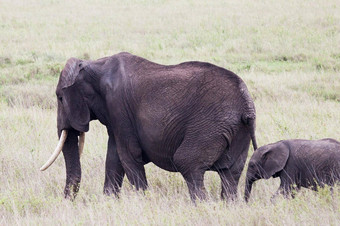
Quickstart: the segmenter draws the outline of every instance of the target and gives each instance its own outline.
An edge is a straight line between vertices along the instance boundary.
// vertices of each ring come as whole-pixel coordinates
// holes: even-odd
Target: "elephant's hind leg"
[[[114,141],[114,137],[110,136],[109,138],[108,145],[105,168],[106,168],[105,172],[104,193],[104,194],[109,195],[113,194],[117,196],[120,191],[120,189],[122,185],[125,172],[122,165],[117,152],[116,145]]]
[[[138,140],[131,136],[129,140],[123,139],[117,139],[117,152],[123,168],[126,175],[130,183],[134,186],[136,190],[147,190],[148,185],[145,172],[144,163],[142,157],[142,150],[139,145]]]
[[[193,201],[198,198],[199,199],[206,199],[206,193],[204,185],[204,174],[206,170],[210,169],[213,164],[219,157],[222,152],[223,148],[221,142],[216,142],[216,139],[209,139],[209,141],[205,141],[197,137],[194,141],[191,139],[184,140],[174,155],[173,160],[175,166],[177,170],[181,173],[185,180],[187,184],[189,190],[190,196]]]
[[[237,188],[240,177],[244,168],[248,153],[250,142],[250,136],[247,128],[243,126],[239,130],[234,137],[229,148],[226,150],[228,158],[228,160],[223,161],[217,161],[215,164],[218,173],[221,179],[221,188],[222,186],[221,195],[221,199],[235,199],[237,196]],[[222,165],[225,164],[225,166]]]
[[[235,200],[237,196],[237,188],[240,177],[242,173],[247,156],[247,152],[244,151],[235,162],[229,169],[222,169],[217,171],[221,179],[221,198],[224,199],[231,200]]]
[[[189,171],[185,173],[182,173],[183,176],[187,184],[191,200],[196,200],[197,198],[201,200],[207,199],[206,198],[206,191],[204,185],[204,176],[205,170],[201,169],[197,169],[195,170]]]

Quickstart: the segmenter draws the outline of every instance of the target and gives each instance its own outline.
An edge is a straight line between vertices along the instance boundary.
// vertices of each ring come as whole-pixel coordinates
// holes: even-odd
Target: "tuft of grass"
[[[298,85],[292,86],[292,89],[296,90],[300,90],[309,94],[316,98],[333,101],[340,102],[340,84],[339,75],[336,73],[318,73],[318,76],[312,77],[311,75],[309,80],[308,81],[304,81],[304,83]]]
[[[35,106],[39,107],[42,109],[51,109],[56,110],[56,99],[54,94],[52,90],[54,90],[54,84],[49,82],[44,81],[43,83],[39,82],[31,83],[26,83],[18,85],[8,85],[4,87],[1,91],[0,95],[0,99],[9,106],[11,107],[20,106],[18,107],[29,108]]]

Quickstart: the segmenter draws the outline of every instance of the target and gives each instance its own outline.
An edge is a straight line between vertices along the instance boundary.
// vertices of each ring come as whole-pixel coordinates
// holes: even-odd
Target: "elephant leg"
[[[221,193],[221,197],[222,199],[231,200],[235,200],[237,197],[237,186],[245,164],[248,152],[244,150],[232,166],[228,169],[222,169],[217,171],[221,179],[221,188],[222,186]]]
[[[193,165],[196,161],[191,159],[188,155],[184,154],[185,152],[179,149],[180,153],[176,152],[174,156],[174,163],[178,171],[181,173],[185,180],[187,184],[191,200],[195,201],[197,198],[202,200],[205,199],[206,195],[204,184],[204,176],[205,170],[196,165],[197,164]]]
[[[332,199],[334,199],[334,191],[333,187],[330,187],[330,191]]]
[[[290,197],[294,198],[294,194],[292,193],[293,185],[292,183],[286,181],[281,179],[281,183],[279,188],[275,194],[273,195],[276,196],[280,194],[284,196],[286,198]]]
[[[128,179],[130,183],[134,186],[137,191],[141,189],[143,191],[147,189],[148,185],[145,172],[144,164],[135,163],[133,164],[124,164],[123,166],[126,173]]]
[[[122,166],[129,181],[135,188],[137,190],[146,190],[148,185],[145,172],[144,163],[142,157],[142,150],[139,145],[137,139],[129,138],[131,139],[127,140],[128,144],[123,142],[127,139],[117,139],[117,150]]]
[[[113,136],[109,136],[108,145],[105,168],[105,177],[104,188],[103,190],[104,194],[109,195],[113,194],[117,196],[120,191],[120,189],[122,185],[125,172],[118,155],[114,138]]]
[[[221,179],[221,199],[227,199],[234,200],[237,196],[237,188],[240,177],[244,168],[248,153],[250,142],[250,136],[248,130],[245,126],[242,126],[237,132],[234,136],[232,141],[230,145],[224,152],[226,152],[227,160],[226,162],[220,160],[215,163],[216,168],[219,175]],[[224,158],[222,154],[223,159]]]
[[[178,172],[180,172],[186,181],[191,199],[194,201],[198,198],[202,200],[206,198],[206,193],[204,185],[204,174],[207,169],[210,169],[214,162],[218,159],[222,152],[225,148],[224,143],[220,142],[216,142],[216,139],[211,138],[208,140],[200,139],[200,137],[194,137],[196,138],[188,139],[184,140],[180,146],[176,151],[173,157],[173,162]]]
[[[192,172],[188,172],[184,174],[182,172],[182,175],[184,178],[187,184],[191,200],[195,201],[197,198],[201,200],[207,199],[206,198],[206,191],[204,185],[204,175],[205,171],[203,170],[193,170]]]

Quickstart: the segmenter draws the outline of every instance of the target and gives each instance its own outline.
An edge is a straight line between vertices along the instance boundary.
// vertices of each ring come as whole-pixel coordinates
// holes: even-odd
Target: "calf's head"
[[[267,179],[271,177],[275,174],[283,170],[287,162],[289,155],[289,150],[287,146],[281,142],[276,143],[267,145],[261,147],[256,150],[250,159],[246,176],[245,196],[245,200],[248,201],[251,191],[253,183],[257,180],[262,178]]]

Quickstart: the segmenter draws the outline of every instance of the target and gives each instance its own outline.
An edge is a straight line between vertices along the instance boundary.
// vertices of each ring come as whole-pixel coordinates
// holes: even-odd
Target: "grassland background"
[[[206,1],[202,0],[182,1],[151,0],[121,1],[90,0],[76,1],[57,0],[35,1],[0,0],[0,225],[44,225],[48,224],[97,225],[248,225],[340,225],[340,188],[336,188],[332,196],[327,188],[317,193],[303,189],[294,200],[277,199],[274,204],[269,199],[279,185],[278,179],[263,180],[256,182],[249,205],[242,201],[244,173],[241,178],[239,186],[240,200],[228,203],[219,200],[220,180],[215,173],[206,173],[205,180],[210,199],[193,205],[189,199],[186,185],[180,174],[166,172],[149,163],[145,168],[150,188],[144,195],[135,192],[125,180],[120,200],[102,195],[107,136],[105,128],[97,122],[92,122],[87,137],[82,163],[83,176],[79,194],[74,202],[64,200],[62,194],[65,181],[65,162],[61,156],[50,169],[42,173],[39,168],[51,154],[57,142],[56,125],[56,99],[54,93],[60,71],[68,58],[95,59],[123,51],[127,51],[159,63],[174,64],[189,60],[208,61],[236,72],[246,83],[254,99],[257,110],[257,138],[259,145],[290,138],[316,139],[330,137],[340,140],[340,1],[277,0]]]

